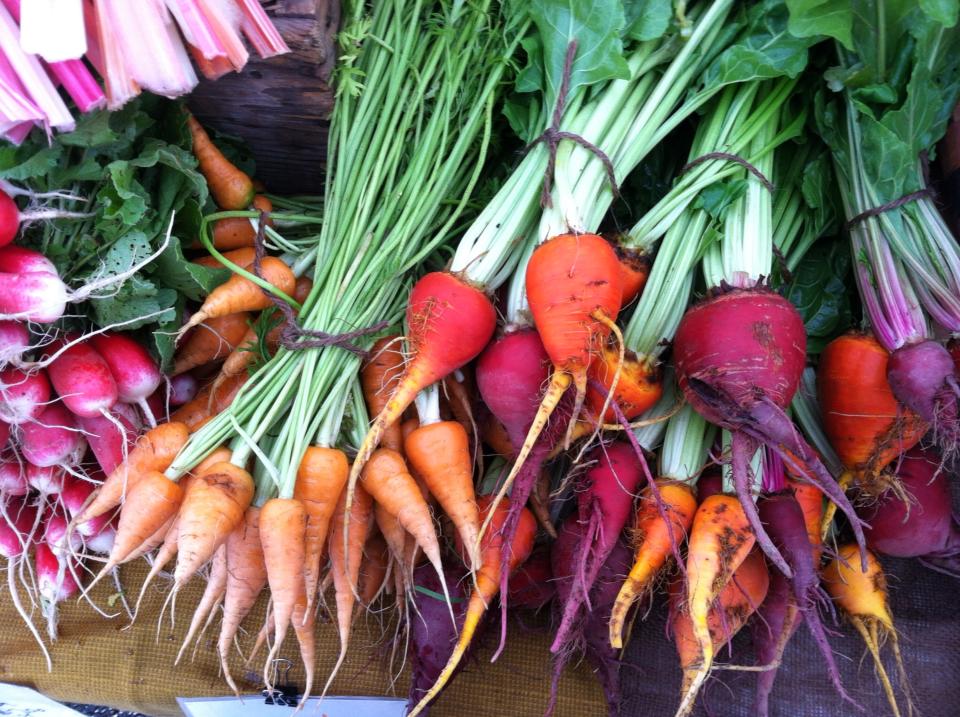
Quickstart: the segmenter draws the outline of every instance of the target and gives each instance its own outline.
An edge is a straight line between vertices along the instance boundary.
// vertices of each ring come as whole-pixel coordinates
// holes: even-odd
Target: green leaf
[[[958,9],[960,9],[960,3],[956,0],[919,0],[919,4],[922,10],[931,18],[945,27],[950,28],[957,24],[958,18]]]
[[[184,296],[178,296],[171,310],[169,320],[163,315],[164,320],[151,333],[154,349],[158,357],[162,371],[167,372],[171,370],[176,347],[176,335],[182,323],[183,312],[185,301]]]
[[[789,13],[788,29],[790,33],[798,37],[810,37],[827,36],[835,39],[848,49],[853,49],[852,29],[853,21],[852,6],[850,0],[786,0]]]
[[[625,36],[638,41],[646,41],[659,38],[668,30],[673,13],[671,0],[625,0],[624,7],[626,26]]]
[[[536,25],[542,41],[544,70],[542,87],[545,97],[545,106],[552,109],[555,104],[564,73],[565,60],[570,42],[576,42],[577,49],[570,75],[569,90],[571,94],[580,87],[616,78],[625,79],[629,77],[629,68],[623,56],[621,33],[625,25],[624,11],[620,0],[593,0],[587,3],[580,0],[531,0],[529,7],[530,16]]]
[[[786,289],[786,296],[797,308],[804,321],[808,337],[808,353],[817,354],[834,338],[846,330],[853,324],[854,318],[850,293],[852,281],[848,281],[851,265],[849,249],[845,241],[840,239],[833,241],[822,241],[814,244],[801,261]]]
[[[0,147],[0,178],[16,181],[24,181],[46,176],[52,169],[56,167],[63,153],[62,147],[55,145],[42,148],[34,152],[34,145],[25,145],[21,149],[8,144],[7,146]]]
[[[716,182],[701,191],[694,203],[694,208],[702,209],[718,222],[722,222],[730,206],[745,193],[748,186],[748,180],[740,178]]]
[[[175,290],[195,301],[199,301],[217,286],[225,281],[229,276],[229,269],[210,269],[189,261],[184,257],[180,240],[175,236],[171,236],[170,244],[151,266],[151,279],[162,286]]]
[[[177,292],[170,289],[159,289],[148,280],[135,276],[114,296],[91,300],[95,322],[102,327],[124,322],[122,329],[127,331],[158,322],[163,323],[172,321],[175,316],[174,306],[177,300]]]
[[[120,135],[111,128],[111,113],[106,110],[102,110],[80,116],[75,131],[58,136],[58,140],[62,145],[87,148],[102,145],[112,144],[120,139]]]

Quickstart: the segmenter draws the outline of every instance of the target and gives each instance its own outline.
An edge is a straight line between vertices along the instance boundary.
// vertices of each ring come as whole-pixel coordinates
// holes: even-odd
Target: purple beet
[[[898,401],[913,411],[932,426],[938,444],[945,453],[952,457],[960,446],[960,416],[958,412],[958,401],[960,395],[953,358],[947,348],[932,339],[901,347],[892,353],[889,360],[887,375],[890,386]]]
[[[873,503],[860,509],[860,514],[870,526],[867,535],[868,546],[876,552],[894,557],[919,558],[931,568],[960,578],[960,531],[956,517],[952,513],[949,479],[939,455],[931,450],[915,447],[902,457],[898,474],[908,502],[891,489],[883,494]]]
[[[620,687],[618,651],[609,645],[608,624],[614,603],[632,562],[632,554],[625,540],[621,536],[612,546],[596,575],[589,594],[589,604],[581,602],[570,624],[564,644],[554,658],[550,700],[545,714],[549,717],[555,711],[560,676],[572,657],[582,651],[594,668],[605,694],[611,717],[619,714],[622,696]],[[581,577],[577,574],[580,567],[578,551],[582,544],[583,531],[576,515],[571,515],[561,527],[551,553],[559,607],[569,603],[569,599]]]
[[[542,545],[537,548],[524,564],[517,569],[509,578],[508,599],[510,606],[535,610],[541,609],[551,601],[556,593],[556,584],[553,578],[550,551],[546,545]]]
[[[452,653],[457,640],[457,633],[451,623],[438,575],[431,565],[425,563],[414,570],[414,597],[416,610],[410,610],[410,644],[409,649],[412,666],[411,684],[408,699],[409,708],[414,707],[436,682]],[[458,626],[462,625],[468,597],[464,590],[469,584],[464,573],[445,565],[444,574]],[[460,662],[454,677],[467,662],[466,658]],[[482,622],[477,633],[484,629]],[[428,714],[429,706],[421,714]],[[471,644],[478,644],[475,638]]]

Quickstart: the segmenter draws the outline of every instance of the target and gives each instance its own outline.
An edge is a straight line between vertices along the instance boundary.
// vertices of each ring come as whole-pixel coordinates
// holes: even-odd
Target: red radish
[[[84,535],[83,544],[86,549],[90,552],[103,555],[109,555],[112,551],[116,536],[116,530],[115,521],[111,519],[104,521],[99,520],[105,516],[101,516],[83,524],[88,526],[93,524],[100,523],[99,528],[94,532],[88,535]]]
[[[74,532],[68,530],[68,522],[63,514],[59,511],[53,511],[46,516],[43,540],[58,558],[67,555],[75,555],[84,546],[81,538]]]
[[[45,542],[41,542],[35,548],[35,568],[38,590],[41,599],[42,609],[47,621],[48,635],[52,641],[57,639],[57,605],[73,596],[80,590],[74,576],[78,563],[74,560],[60,560]]]
[[[552,238],[537,247],[530,258],[525,275],[527,295],[534,321],[546,352],[554,366],[552,377],[515,462],[494,501],[495,505],[506,495],[563,395],[572,384],[576,390],[571,416],[578,417],[585,399],[590,359],[604,344],[611,332],[618,332],[614,323],[621,308],[622,292],[619,260],[615,252],[605,240],[594,234],[564,234]],[[576,420],[572,420],[567,427],[567,443]],[[489,516],[480,532],[485,531],[489,523]]]
[[[489,299],[483,291],[451,273],[431,272],[422,277],[412,289],[406,312],[408,331],[407,341],[409,356],[404,372],[385,407],[374,420],[359,449],[351,468],[345,510],[350,511],[356,483],[365,464],[379,444],[384,431],[397,420],[421,390],[440,380],[476,357],[492,337],[496,324],[496,313]]]
[[[56,268],[52,261],[39,252],[19,246],[7,246],[0,249],[0,272],[16,274],[47,274],[58,276]]]
[[[0,366],[5,364],[18,362],[30,346],[30,334],[26,324],[18,321],[8,320],[0,320]]]
[[[65,476],[63,487],[58,496],[58,500],[71,518],[79,514],[87,503],[90,496],[96,489],[103,479],[102,473],[97,472],[95,480],[87,480],[69,475]],[[100,533],[103,528],[110,522],[111,518],[109,512],[75,526],[77,531],[82,537],[92,537]]]
[[[897,474],[903,490],[890,490],[860,509],[859,513],[869,526],[866,533],[869,547],[877,553],[901,558],[919,558],[928,567],[960,578],[960,526],[951,509],[950,477],[942,465],[941,456],[932,450],[915,447],[901,457]]]
[[[17,274],[0,272],[0,317],[21,319],[38,323],[51,323],[61,318],[65,312],[68,299],[67,287],[56,275],[45,273],[21,273]]]
[[[13,497],[24,496],[29,493],[30,487],[27,481],[25,465],[15,460],[0,460],[0,495],[5,497],[9,496]]]
[[[756,287],[718,291],[687,311],[676,332],[673,349],[678,382],[687,400],[697,412],[709,421],[731,431],[732,474],[738,498],[764,552],[784,575],[792,577],[792,570],[764,530],[751,494],[749,460],[759,445],[767,445],[791,468],[798,462],[809,469],[792,471],[806,476],[849,517],[859,544],[864,545],[862,526],[845,494],[823,466],[819,458],[804,440],[785,412],[799,385],[806,358],[806,336],[803,321],[795,308],[789,301],[772,291]]]
[[[108,332],[91,336],[93,347],[107,364],[117,386],[119,401],[139,405],[147,417],[152,428],[154,424],[152,413],[146,405],[146,399],[158,389],[163,377],[154,359],[142,345],[128,336],[120,333]]]
[[[60,353],[48,366],[48,371],[51,382],[64,403],[75,415],[86,418],[103,415],[118,402],[118,386],[106,361],[93,347],[90,341],[81,341],[71,345]],[[54,353],[68,343],[79,338],[76,334],[68,334],[66,338],[56,341],[50,348],[50,354]]]
[[[42,467],[27,463],[25,469],[27,481],[31,488],[45,496],[57,495],[63,488],[65,472],[58,466],[48,466]]]
[[[626,443],[617,442],[605,447],[601,445],[591,453],[590,458],[598,463],[586,473],[581,483],[577,495],[578,512],[576,526],[579,533],[574,553],[575,577],[562,604],[562,619],[550,649],[555,655],[569,648],[577,618],[604,564],[633,512],[633,498],[642,482],[642,468],[632,447]],[[566,566],[554,563],[554,575],[564,575]]]
[[[42,370],[27,372],[17,369],[7,369],[0,372],[0,419],[12,425],[18,425],[36,418],[42,411],[50,399],[51,389],[47,374]]]
[[[79,417],[78,421],[101,470],[108,475],[122,462],[139,433],[139,420],[133,408],[127,404],[117,403],[109,414],[109,418],[105,416]],[[123,430],[118,427],[118,422]]]
[[[39,634],[33,624],[30,615],[25,609],[20,598],[20,590],[16,580],[20,559],[26,556],[27,550],[36,542],[37,512],[33,505],[20,501],[11,501],[4,506],[2,518],[0,518],[0,556],[7,558],[7,573],[9,598],[43,652],[49,670],[53,669],[49,654]]]
[[[5,449],[10,436],[10,425],[0,419],[0,453]]]
[[[38,209],[34,211],[21,212],[17,205],[8,192],[0,188],[0,248],[10,244],[18,234],[21,223],[46,219],[65,218],[83,218],[90,215],[80,213],[50,209]],[[53,196],[57,193],[39,193],[32,195],[36,197],[47,196]],[[74,196],[60,194],[65,198],[78,199]]]
[[[21,426],[20,435],[20,449],[24,458],[35,466],[46,467],[65,464],[74,465],[82,458],[86,448],[86,440],[77,425],[76,420],[72,413],[60,402],[49,403],[36,419]]]

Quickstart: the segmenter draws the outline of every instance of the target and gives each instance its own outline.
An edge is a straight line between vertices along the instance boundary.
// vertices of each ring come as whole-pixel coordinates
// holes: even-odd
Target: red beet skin
[[[419,383],[423,386],[428,386],[470,361],[480,353],[492,337],[496,326],[496,315],[493,305],[483,291],[446,272],[432,272],[421,278],[411,292],[405,318],[409,327],[409,346],[417,369],[422,372]]]
[[[730,417],[702,398],[698,388],[703,384],[724,393],[737,404],[746,405],[755,402],[757,388],[777,406],[786,407],[797,390],[805,364],[806,336],[802,319],[792,304],[780,295],[766,290],[754,289],[729,291],[701,302],[687,311],[677,331],[674,344],[675,359],[679,385],[696,410],[708,420],[722,426],[730,426]]]

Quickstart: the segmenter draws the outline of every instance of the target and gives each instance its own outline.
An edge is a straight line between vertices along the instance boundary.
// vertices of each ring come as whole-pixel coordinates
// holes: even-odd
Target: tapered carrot
[[[836,557],[827,564],[822,573],[825,587],[833,599],[841,608],[863,639],[873,659],[875,668],[895,717],[900,717],[901,713],[894,690],[880,655],[880,647],[886,641],[890,642],[894,656],[901,689],[905,694],[907,714],[914,714],[914,709],[909,682],[905,673],[900,652],[898,637],[888,603],[886,578],[879,562],[871,552],[867,550],[867,570],[862,572],[860,562],[857,558],[860,549],[854,544],[846,544],[838,548]]]
[[[335,512],[349,474],[349,465],[345,454],[340,449],[318,446],[310,446],[306,450],[298,470],[293,496],[301,501],[307,513],[304,549],[305,553],[303,570],[308,612],[312,609],[317,593],[320,576],[321,558],[325,548],[330,522]]]
[[[223,257],[242,268],[247,269],[254,264],[256,252],[252,247],[245,247],[228,251],[221,252]],[[209,256],[202,256],[192,260],[193,263],[212,269],[224,268],[224,265],[216,257],[208,255]]]
[[[457,380],[458,371],[443,379],[441,395],[446,399],[446,403],[455,420],[461,425],[470,439],[470,455],[474,456],[474,450],[479,443],[480,438],[478,425],[474,417],[471,402],[471,396],[477,393],[472,377],[472,372],[463,371],[463,381]]]
[[[198,161],[200,171],[205,177],[212,196],[217,205],[223,210],[239,210],[247,208],[253,199],[255,191],[252,179],[245,173],[232,164],[214,144],[207,133],[194,116],[188,113],[187,120],[192,140],[192,150]]]
[[[303,573],[305,561],[305,535],[307,520],[307,512],[302,502],[295,498],[275,498],[267,501],[261,508],[259,521],[261,541],[273,605],[275,641],[265,665],[264,680],[270,685],[269,671],[286,635],[295,605],[299,602],[305,604],[307,597]]]
[[[178,348],[174,360],[173,375],[179,374],[197,367],[223,360],[240,344],[247,332],[252,316],[244,310],[208,319],[201,323]]]
[[[165,541],[168,531],[175,525],[177,516],[173,515],[152,535],[131,553],[127,556],[127,563],[145,556],[161,546]],[[185,479],[179,482],[182,490],[185,483]]]
[[[222,544],[215,553],[207,580],[207,584],[192,618],[187,632],[175,659],[174,664],[178,664],[186,648],[209,614],[214,611],[223,599],[226,589],[227,576],[226,547]]]
[[[337,621],[340,643],[338,658],[323,690],[325,694],[342,664],[348,648],[353,611],[356,602],[359,574],[363,550],[373,519],[373,499],[362,485],[358,485],[348,514],[346,507],[347,492],[343,491],[332,520],[328,544],[337,611]],[[345,545],[343,537],[348,520],[351,526],[349,533],[349,545]]]
[[[180,407],[171,415],[171,419],[184,424],[191,433],[196,432],[213,417],[229,407],[238,392],[245,382],[250,378],[246,373],[231,377],[215,388],[212,383],[205,387],[192,400]]]
[[[253,247],[256,236],[256,231],[249,218],[242,217],[230,217],[217,220],[214,224],[212,234],[213,245],[219,250],[234,250],[244,247]],[[252,201],[252,207],[258,211],[271,212],[273,208],[272,202],[266,196],[257,194]],[[273,222],[268,218],[266,224],[271,227]]]
[[[479,514],[473,484],[473,462],[469,452],[469,442],[466,431],[458,422],[441,421],[420,426],[406,437],[404,445],[407,458],[412,468],[425,482],[429,491],[438,501],[456,528],[468,551],[471,563],[475,568],[478,564]]]
[[[149,471],[165,471],[170,465],[189,437],[188,428],[182,423],[172,421],[151,429],[139,438],[129,452],[126,459],[121,465],[114,469],[103,483],[88,499],[88,504],[73,518],[72,525],[78,525],[97,517],[117,507],[123,499],[124,493],[136,483],[140,476]]]
[[[398,564],[398,569],[403,577],[405,589],[407,586],[407,579],[412,567],[406,563],[406,544],[408,535],[395,516],[390,513],[381,503],[374,503],[374,514],[375,522],[393,558]]]
[[[227,281],[211,291],[200,308],[180,330],[181,335],[193,327],[215,317],[225,316],[232,313],[261,310],[272,306],[272,301],[260,286],[238,274],[233,274]],[[261,263],[261,278],[283,293],[291,296],[295,287],[296,279],[291,269],[279,258],[267,256]]]
[[[364,552],[364,556],[359,579],[359,595],[361,604],[369,607],[381,592],[389,575],[388,571],[391,552],[383,535],[379,533],[373,533],[368,540]]]
[[[259,531],[260,508],[252,506],[247,509],[243,522],[228,537],[226,544],[227,577],[224,600],[223,620],[217,648],[224,677],[234,693],[240,695],[229,669],[229,654],[231,646],[243,620],[253,607],[267,582],[266,566]]]
[[[622,634],[627,614],[631,606],[644,591],[651,589],[661,570],[672,554],[672,546],[681,544],[690,528],[697,510],[696,500],[687,484],[660,480],[658,484],[658,490],[669,520],[669,526],[664,520],[656,502],[649,490],[645,491],[638,505],[633,537],[636,548],[634,564],[618,594],[612,610],[609,625],[611,646],[618,649],[623,647]]]
[[[210,472],[196,477],[187,490],[180,512],[177,562],[174,574],[174,591],[178,590],[202,565],[208,561],[240,523],[252,499],[254,491],[254,481],[247,471],[229,462],[222,462],[210,467]]]
[[[316,652],[316,633],[315,629],[316,611],[311,609],[307,609],[305,602],[299,601],[295,604],[292,619],[295,633],[299,643],[301,659],[303,663],[306,677],[304,690],[297,708],[302,708],[311,695],[315,676]]]
[[[686,563],[687,601],[693,634],[700,648],[701,657],[698,669],[688,677],[685,671],[684,692],[678,715],[688,715],[693,707],[696,697],[712,666],[715,646],[710,633],[708,618],[711,605],[733,574],[750,553],[756,541],[748,520],[738,499],[732,495],[716,494],[705,499],[697,509],[688,541],[688,553]]]
[[[505,567],[511,573],[524,563],[532,552],[537,523],[529,510],[523,509],[512,542],[509,563],[504,567],[502,560],[503,545],[502,530],[510,509],[504,503],[495,504],[489,496],[482,496],[478,502],[483,515],[490,511],[495,512],[490,521],[491,529],[481,537],[481,560],[476,575],[476,587],[469,600],[457,644],[435,683],[407,716],[413,717],[424,712],[430,703],[449,681],[463,657],[489,604],[499,592],[501,583],[501,572]]]
[[[404,359],[400,344],[400,336],[390,335],[377,340],[371,348],[368,360],[364,362],[360,374],[362,391],[369,415],[378,415],[385,407],[396,385],[403,373]],[[398,451],[402,451],[402,439],[399,422],[395,420],[385,428],[380,443],[383,447]]]

